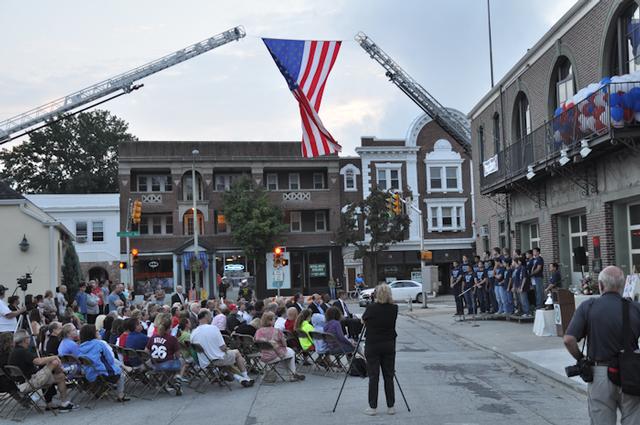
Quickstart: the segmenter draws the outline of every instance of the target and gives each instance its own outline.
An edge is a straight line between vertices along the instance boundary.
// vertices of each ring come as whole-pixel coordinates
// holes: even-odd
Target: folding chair
[[[269,372],[275,373],[281,380],[286,382],[286,379],[278,372],[277,367],[280,363],[287,360],[282,358],[278,355],[276,350],[272,343],[268,341],[256,340],[254,342],[257,348],[262,352],[267,352],[271,353],[275,356],[275,360],[268,362],[262,360],[262,362],[265,366],[263,369],[263,378],[262,382],[264,382]]]
[[[328,353],[332,362],[332,366],[336,369],[337,372],[347,372],[347,367],[342,360],[346,358],[348,354],[351,354],[351,352],[339,352],[333,351],[329,348],[333,346],[339,345],[337,338],[335,335],[328,333],[322,333],[321,337],[326,344],[329,349]]]
[[[127,392],[133,396],[139,398],[151,400],[143,395],[148,391],[154,391],[154,387],[153,383],[146,373],[146,367],[136,350],[128,348],[120,348],[121,352],[129,365],[127,365],[133,369],[129,372],[125,371],[127,378],[127,383],[129,387]]]
[[[205,391],[200,388],[210,379],[208,373],[199,366],[199,361],[195,352],[192,347],[190,341],[186,340],[180,344],[183,350],[187,350],[189,354],[185,355],[181,349],[181,357],[187,366],[183,376],[189,380],[188,386],[199,393],[203,394]]]
[[[336,354],[331,352],[331,343],[338,343],[334,335],[322,332],[311,331],[309,334],[312,338],[316,347],[316,353],[323,358],[316,360],[317,364],[322,366],[325,370],[325,376],[332,372],[344,372],[346,368],[341,361],[345,354]],[[318,351],[316,341],[322,341],[326,348],[322,351]]]
[[[80,400],[84,399],[90,383],[85,379],[79,359],[72,355],[61,355],[60,359],[64,367],[72,367],[75,369],[75,373],[66,373],[66,384],[70,395],[69,398],[71,402],[76,401],[76,397],[80,397]]]
[[[211,383],[217,382],[221,386],[226,386],[230,392],[231,388],[226,380],[224,374],[220,368],[214,364],[215,360],[210,358],[204,349],[200,344],[194,343],[192,341],[191,346],[195,351],[198,355],[198,359],[200,354],[201,354],[206,358],[209,363],[206,367],[201,367],[199,359],[198,362],[198,366],[200,369]]]
[[[296,354],[301,356],[305,360],[311,360],[316,369],[320,369],[321,366],[316,360],[314,356],[315,353],[317,358],[318,356],[315,349],[304,350],[300,342],[301,339],[307,339],[311,336],[305,332],[299,329],[294,331],[294,335],[296,339],[297,343],[297,348],[292,347],[296,353]]]
[[[150,384],[148,387],[153,393],[151,397],[154,399],[163,391],[169,393],[168,387],[172,388],[176,391],[176,395],[178,396],[182,395],[182,389],[180,384],[176,382],[175,378],[176,372],[174,371],[168,371],[156,370],[153,366],[153,362],[149,353],[143,350],[136,350],[136,352],[142,362],[144,369],[144,374],[148,377]]]
[[[20,397],[18,393],[18,389],[16,387],[14,390],[0,393],[0,417],[9,418],[14,410],[20,408]],[[5,380],[15,385],[15,381],[5,373],[1,367],[0,370],[0,380]]]
[[[24,374],[18,367],[8,365],[4,367],[6,374],[15,384],[18,388],[17,394],[18,402],[13,412],[12,420],[23,421],[32,409],[41,414],[44,412],[38,404],[40,402],[44,402],[44,399],[39,388],[33,388]],[[25,413],[18,419],[17,415],[21,406]],[[24,390],[20,388],[24,386]],[[53,411],[55,415],[57,412]]]
[[[263,368],[261,360],[261,354],[256,347],[253,337],[249,335],[237,334],[233,334],[233,337],[238,341],[239,349],[243,356],[247,362],[248,369],[253,371],[258,374],[261,373]]]
[[[85,380],[84,383],[85,392],[90,396],[89,399],[92,399],[92,403],[86,404],[86,407],[91,409],[96,405],[98,401],[104,399],[114,400],[118,397],[115,394],[114,386],[113,382],[109,381],[108,378],[98,373],[94,364],[88,357],[80,356],[78,360],[83,370]],[[85,369],[90,369],[97,373],[96,379],[93,381],[89,381],[86,377],[86,373],[84,373]]]

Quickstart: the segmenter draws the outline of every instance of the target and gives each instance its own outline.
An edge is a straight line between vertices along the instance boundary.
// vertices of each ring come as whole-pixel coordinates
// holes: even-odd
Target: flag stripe
[[[305,84],[310,73],[312,69],[312,64],[316,49],[317,45],[317,41],[306,42],[310,45],[309,48],[309,52],[305,68],[304,73],[298,84],[301,89]]]
[[[306,97],[310,89],[312,83],[315,78],[317,72],[319,60],[320,60],[324,44],[323,42],[317,42],[315,50],[313,56],[310,56],[310,61],[309,65],[310,69],[310,73],[304,83],[301,87]]]
[[[307,157],[314,157],[319,155],[318,150],[318,146],[315,140],[315,136],[313,131],[313,127],[316,127],[311,125],[311,121],[305,109],[302,105],[302,102],[300,102],[301,114],[302,123],[304,128],[303,137],[309,138],[309,144],[311,148],[311,152],[307,151]]]
[[[312,97],[313,99],[315,93],[318,86],[318,83],[321,77],[325,62],[326,61],[330,43],[326,42],[323,42],[322,48],[318,57],[318,62],[314,70],[314,74],[313,79],[308,91],[305,93],[311,104],[313,104]]]
[[[312,104],[313,104],[316,111],[319,111],[322,98],[328,75],[331,71],[336,60],[341,46],[341,42],[334,42],[334,48],[332,54],[331,60],[327,69],[322,84],[319,89],[317,94],[315,100],[312,100]]]

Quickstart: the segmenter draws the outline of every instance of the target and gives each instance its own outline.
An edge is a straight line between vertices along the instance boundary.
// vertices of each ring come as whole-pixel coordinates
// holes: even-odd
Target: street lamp
[[[200,289],[199,274],[200,270],[199,263],[199,243],[198,239],[199,235],[199,228],[197,204],[197,188],[195,166],[196,157],[200,154],[198,149],[192,149],[192,190],[193,212],[194,249],[194,253],[195,259],[191,262],[191,267],[194,277],[196,294],[195,295],[197,301],[199,298]]]

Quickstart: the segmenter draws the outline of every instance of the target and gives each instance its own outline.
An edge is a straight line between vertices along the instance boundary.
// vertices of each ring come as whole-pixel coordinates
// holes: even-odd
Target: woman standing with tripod
[[[368,393],[369,407],[364,413],[372,416],[377,414],[379,374],[381,368],[384,381],[384,387],[387,404],[387,413],[391,415],[395,414],[394,406],[395,402],[394,384],[395,366],[395,343],[397,335],[395,330],[398,311],[398,306],[394,304],[390,288],[386,283],[377,286],[374,293],[375,302],[367,306],[362,318],[366,328],[366,336],[365,353],[367,364],[367,371],[369,379],[369,389]]]

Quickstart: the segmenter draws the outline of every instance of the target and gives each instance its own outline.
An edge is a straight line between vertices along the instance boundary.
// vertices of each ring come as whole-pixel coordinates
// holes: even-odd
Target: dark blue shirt
[[[474,282],[473,283],[473,278],[474,278],[473,274],[465,274],[464,277],[465,286],[464,284],[465,289],[468,289],[472,287]]]
[[[462,270],[465,274],[469,269],[469,264],[467,263],[462,263]]]
[[[518,266],[513,272],[512,280],[512,284],[514,288],[520,288],[522,283],[522,279],[524,270],[524,266]]]
[[[496,269],[495,274],[495,281],[496,285],[501,286],[502,286],[505,281],[505,269],[501,267],[500,267]]]
[[[512,276],[513,272],[512,269],[508,268],[506,268],[504,272],[504,283],[506,287],[509,283],[509,280]]]
[[[531,275],[531,277],[541,277],[543,276],[544,262],[543,258],[540,256],[533,258],[533,262],[532,267],[530,271]],[[533,269],[537,267],[540,266],[540,270],[536,273],[532,273]]]
[[[461,273],[461,271],[460,267],[453,267],[450,273],[452,278],[454,279],[454,283],[457,280]]]
[[[76,295],[75,300],[78,306],[79,312],[83,314],[87,314],[87,296],[86,292],[82,291],[79,291]]]
[[[527,274],[530,275],[533,267],[534,261],[534,260],[532,257],[531,259],[526,261],[526,266]]]
[[[482,271],[478,270],[475,274],[475,276],[477,283],[480,283],[483,279],[487,277],[486,271]]]
[[[561,273],[558,271],[554,271],[549,278],[549,282],[548,283],[555,286],[557,288],[561,287]]]

